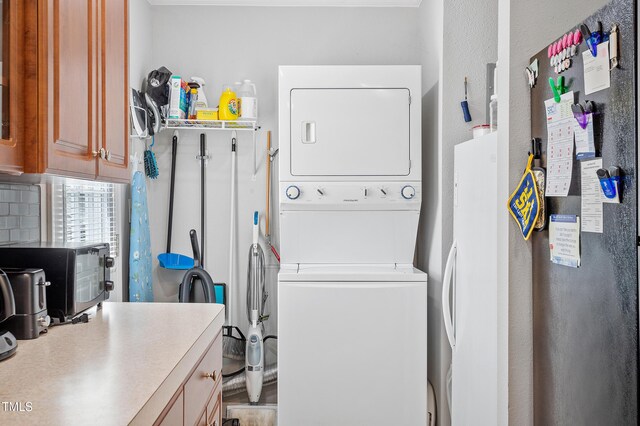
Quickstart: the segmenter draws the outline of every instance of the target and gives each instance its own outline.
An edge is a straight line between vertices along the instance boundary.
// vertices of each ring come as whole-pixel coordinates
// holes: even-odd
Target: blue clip
[[[608,170],[604,169],[600,169],[596,172],[598,176],[601,188],[605,198],[605,202],[612,203],[620,203],[619,185],[621,180],[619,174],[618,167],[613,167],[612,172],[613,176],[611,176]]]

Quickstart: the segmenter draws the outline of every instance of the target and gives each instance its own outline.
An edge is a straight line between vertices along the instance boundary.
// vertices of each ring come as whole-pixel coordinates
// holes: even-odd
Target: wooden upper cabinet
[[[28,70],[26,74],[27,84],[37,88],[37,112],[29,111],[37,125],[37,131],[29,130],[26,139],[25,171],[32,173],[48,173],[65,176],[123,182],[128,181],[128,66],[128,0],[24,0],[28,5],[26,27],[37,32],[36,61],[28,55]]]
[[[97,37],[95,0],[47,0],[46,18],[47,22],[47,43],[41,51],[45,55],[47,95],[46,104],[47,119],[46,128],[46,165],[43,172],[94,179],[96,175],[96,161],[92,153],[96,150],[96,84],[97,76],[96,55]]]
[[[101,146],[104,150],[107,159],[100,159],[98,173],[99,177],[115,179],[125,179],[129,178],[128,164],[129,115],[128,96],[128,7],[127,0],[100,0],[100,53],[99,57],[101,81],[100,100],[100,136]]]
[[[24,111],[26,107],[25,97],[26,93],[23,86],[24,62],[23,48],[25,39],[24,22],[24,5],[21,0],[5,0],[0,3],[1,38],[0,43],[0,115],[1,122],[0,135],[0,173],[19,174],[24,171]]]

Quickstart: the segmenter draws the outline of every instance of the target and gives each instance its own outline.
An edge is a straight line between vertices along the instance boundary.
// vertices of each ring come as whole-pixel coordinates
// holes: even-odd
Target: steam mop
[[[260,398],[263,384],[264,372],[264,344],[262,331],[263,309],[266,298],[265,283],[265,272],[264,253],[259,244],[259,214],[256,210],[253,219],[253,242],[250,248],[249,253],[247,296],[247,308],[250,324],[247,335],[245,354],[245,363],[246,385],[249,400],[251,404],[257,404]]]

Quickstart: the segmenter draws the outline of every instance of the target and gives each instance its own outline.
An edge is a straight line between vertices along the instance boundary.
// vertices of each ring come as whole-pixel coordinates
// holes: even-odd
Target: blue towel
[[[134,173],[131,189],[131,218],[130,241],[129,274],[129,298],[130,302],[153,302],[152,269],[152,260],[150,240],[150,233],[147,200],[147,195],[145,178],[142,172],[138,171]]]

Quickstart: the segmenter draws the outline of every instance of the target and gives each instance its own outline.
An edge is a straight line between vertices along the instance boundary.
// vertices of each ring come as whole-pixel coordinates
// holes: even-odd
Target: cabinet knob
[[[111,161],[111,154],[110,150],[106,150],[106,159],[107,161]]]
[[[215,382],[217,379],[217,373],[214,369],[214,371],[210,373],[208,372],[203,373],[203,377],[206,378],[210,378]]]
[[[94,158],[99,156],[100,158],[105,159],[107,155],[107,150],[106,152],[104,148],[101,148],[97,151],[92,151],[92,155]]]

